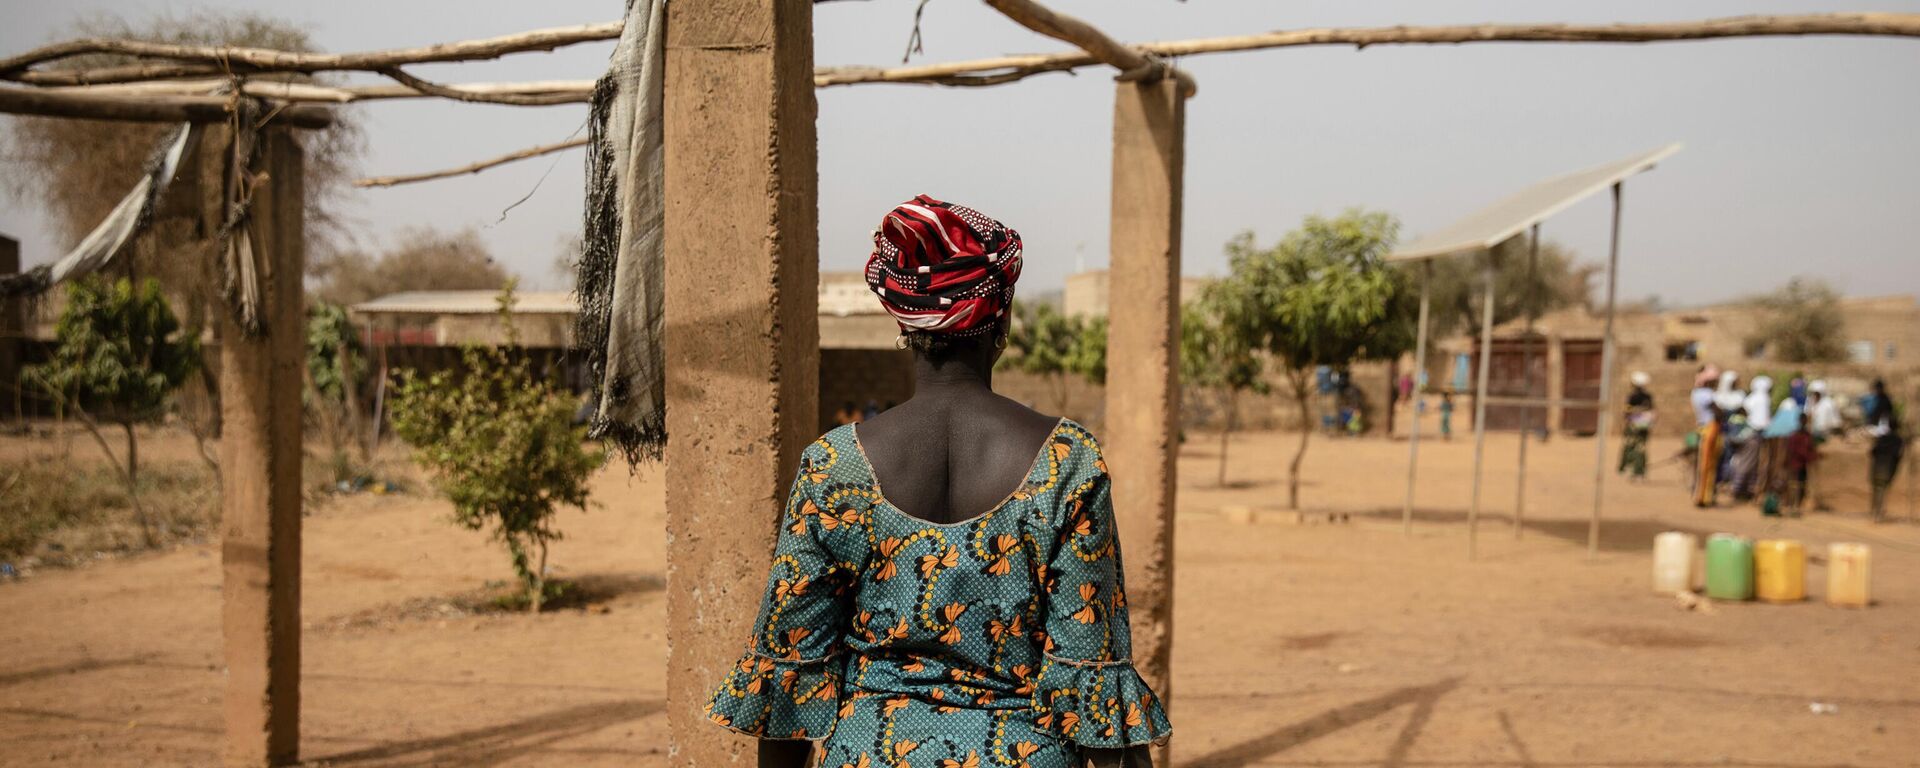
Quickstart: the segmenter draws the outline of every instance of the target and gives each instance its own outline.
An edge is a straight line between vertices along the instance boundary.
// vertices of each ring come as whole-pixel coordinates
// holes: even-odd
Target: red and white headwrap
[[[1009,309],[1022,265],[1022,247],[1018,232],[972,209],[921,195],[892,209],[874,232],[874,248],[865,270],[865,280],[904,331],[920,331],[958,336],[972,336],[992,330]]]

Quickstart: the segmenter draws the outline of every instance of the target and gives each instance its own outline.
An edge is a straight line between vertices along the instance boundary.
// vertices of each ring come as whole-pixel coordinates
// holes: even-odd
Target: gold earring
[[[894,344],[896,349],[903,350],[908,349],[908,339],[904,333],[897,336]]]

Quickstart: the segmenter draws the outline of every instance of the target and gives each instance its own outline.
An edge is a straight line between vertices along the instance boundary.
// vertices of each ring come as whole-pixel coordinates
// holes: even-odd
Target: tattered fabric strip
[[[247,336],[257,336],[263,329],[260,310],[261,305],[260,264],[247,223],[250,217],[254,178],[250,170],[259,144],[257,115],[261,110],[255,99],[237,99],[228,119],[230,143],[224,173],[222,224],[218,234],[223,296],[237,324]]]
[[[665,445],[664,280],[663,100],[665,0],[629,0],[624,28],[607,73],[596,85],[590,118],[585,227],[577,287],[580,310],[576,336],[598,383],[598,405],[590,433],[615,445],[631,463],[659,457]]]
[[[70,251],[52,263],[38,266],[21,274],[0,277],[0,297],[39,295],[57,285],[102,269],[121,253],[136,235],[151,224],[155,205],[176,174],[181,159],[198,135],[190,124],[182,124],[165,136],[147,162],[142,176],[107,216]]]

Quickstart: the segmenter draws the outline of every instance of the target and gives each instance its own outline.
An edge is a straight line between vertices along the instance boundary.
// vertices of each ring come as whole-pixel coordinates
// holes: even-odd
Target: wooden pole
[[[1477,520],[1480,510],[1487,398],[1490,375],[1490,365],[1494,315],[1497,246],[1486,253],[1483,271],[1484,293],[1477,379],[1475,394],[1474,445],[1471,496],[1468,518],[1468,553],[1470,561],[1477,555]]]
[[[1151,83],[1119,82],[1115,94],[1111,196],[1110,303],[1134,309],[1110,317],[1105,448],[1113,474],[1113,501],[1119,528],[1132,625],[1133,661],[1163,702],[1170,701],[1173,629],[1175,504],[1178,453],[1181,236],[1183,197],[1185,93],[1177,80],[1165,79]],[[1163,749],[1155,764],[1170,765]]]
[[[144,122],[225,122],[228,118],[229,99],[224,96],[202,96],[167,94],[131,96],[100,95],[70,90],[48,90],[0,86],[0,113],[87,119]],[[331,124],[331,111],[326,107],[291,105],[269,110],[273,119],[299,128],[323,128]]]
[[[1527,451],[1532,425],[1533,406],[1523,406],[1517,461],[1516,503],[1513,521],[1513,535],[1516,540],[1522,536],[1526,503]],[[1533,380],[1533,340],[1536,318],[1535,304],[1531,300],[1526,308],[1526,320],[1522,339],[1523,381],[1524,397],[1530,399],[1534,397],[1531,387]],[[1531,294],[1535,294],[1534,283],[1536,277],[1540,239],[1540,223],[1532,224],[1525,288]]]
[[[758,605],[783,506],[801,452],[815,436],[818,387],[816,103],[810,76],[813,63],[811,4],[805,0],[713,0],[668,3],[664,124],[667,396],[666,496],[668,551],[667,593],[669,765],[699,767],[752,764],[756,743],[710,724],[702,712],[710,693],[737,659]]]
[[[230,766],[282,765],[296,761],[299,737],[302,428],[301,395],[304,348],[302,297],[304,262],[304,172],[300,143],[286,129],[265,129],[252,173],[266,172],[268,178],[253,192],[251,225],[255,253],[261,258],[260,284],[262,331],[249,337],[226,310],[215,312],[220,328],[222,558],[222,598],[225,665],[225,763]],[[230,133],[225,126],[210,126],[200,145],[203,200],[221,195]],[[205,214],[218,220],[218,208]]]
[[[1615,182],[1612,188],[1613,206],[1609,248],[1599,403],[1596,416],[1596,454],[1593,504],[1589,527],[1587,553],[1590,558],[1598,554],[1600,523],[1604,498],[1604,483],[1606,475],[1606,448],[1612,402],[1610,398],[1615,352],[1614,328],[1623,189],[1623,182]]]
[[[1175,57],[1307,46],[1449,45],[1492,42],[1597,43],[1643,43],[1738,38],[1822,35],[1920,37],[1920,13],[1842,13],[1746,16],[1635,24],[1484,24],[1280,30],[1256,34],[1127,44],[1113,40],[1083,22],[1056,14],[1028,0],[995,0],[991,3],[1030,28],[1087,50],[1048,54],[1032,54],[896,68],[825,67],[815,70],[815,81],[820,87],[867,83],[911,83],[956,86],[987,86],[1014,82],[1035,75],[1117,62],[1136,56]],[[388,68],[421,63],[491,59],[515,52],[546,50],[575,43],[618,38],[624,22],[617,21],[403,49],[333,54],[206,46],[185,46],[126,40],[83,39],[59,43],[0,61],[0,79],[41,86],[78,86],[250,74],[355,70],[381,73]],[[30,69],[34,65],[88,53],[114,53],[164,59],[87,69]],[[1121,66],[1124,76],[1151,79],[1159,70]],[[488,90],[453,86],[481,100],[487,100]]]
[[[1120,46],[1143,54],[1176,57],[1294,47],[1339,45],[1360,48],[1383,45],[1446,45],[1493,42],[1592,43],[1644,43],[1736,38],[1821,35],[1920,37],[1920,13],[1833,13],[1827,14],[1744,16],[1657,23],[1584,25],[1562,24],[1487,24],[1279,30],[1260,34],[1126,44]],[[849,67],[822,68],[815,78],[821,87],[867,83],[912,83],[957,86],[999,85],[1050,72],[1062,72],[1107,63],[1094,54],[1079,50],[1052,54],[1031,54],[895,68]]]
[[[1414,408],[1412,413],[1405,503],[1403,507],[1403,536],[1410,536],[1415,494],[1419,443],[1421,428],[1421,416],[1418,404],[1423,401],[1423,381],[1426,376],[1427,343],[1429,331],[1430,293],[1433,268],[1431,259],[1422,260],[1421,297],[1418,318],[1414,371],[1415,385],[1413,393]]]
[[[85,38],[48,45],[17,56],[0,59],[0,77],[41,85],[74,85],[125,81],[130,77],[152,80],[150,63],[85,70],[29,70],[31,66],[79,55],[102,53],[166,59],[176,63],[177,75],[262,72],[315,72],[349,70],[372,71],[409,64],[496,59],[511,53],[546,51],[573,44],[618,38],[625,25],[623,20],[602,23],[533,30],[508,35],[401,49],[333,54],[232,46],[182,45],[123,39]]]
[[[1078,47],[1095,59],[1115,67],[1126,80],[1157,80],[1170,68],[1156,59],[1114,40],[1095,27],[1077,18],[1056,12],[1032,0],[985,0],[987,4],[1029,29]]]

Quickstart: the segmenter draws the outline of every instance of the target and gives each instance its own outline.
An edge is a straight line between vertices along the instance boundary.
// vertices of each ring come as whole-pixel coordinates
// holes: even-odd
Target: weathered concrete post
[[[815,435],[818,380],[816,145],[810,0],[710,0],[668,3],[664,114],[666,283],[668,620],[667,704],[673,766],[750,765],[756,760],[752,742],[704,722],[707,695],[742,650],[757,605],[783,503],[800,452]]]
[[[227,671],[224,704],[227,766],[284,765],[296,761],[299,735],[302,424],[301,403],[304,330],[302,298],[304,263],[304,178],[302,150],[296,137],[283,127],[263,130],[253,172],[268,175],[252,194],[251,227],[255,252],[262,265],[260,276],[262,333],[247,336],[224,308],[219,312],[221,411],[223,630]],[[200,143],[202,199],[219,200],[228,141],[224,127],[209,126]]]
[[[24,415],[21,411],[22,367],[26,330],[26,302],[19,298],[0,298],[0,422],[23,419]],[[20,272],[18,241],[5,236],[0,236],[0,277]]]
[[[1109,306],[1126,310],[1110,313],[1109,357],[1104,445],[1113,476],[1113,499],[1121,533],[1132,619],[1133,656],[1139,670],[1165,701],[1170,694],[1170,667],[1173,633],[1174,527],[1179,396],[1180,243],[1182,223],[1185,101],[1192,87],[1182,79],[1166,78],[1154,83],[1119,83],[1115,98],[1110,239]],[[1156,764],[1169,765],[1163,751]]]

